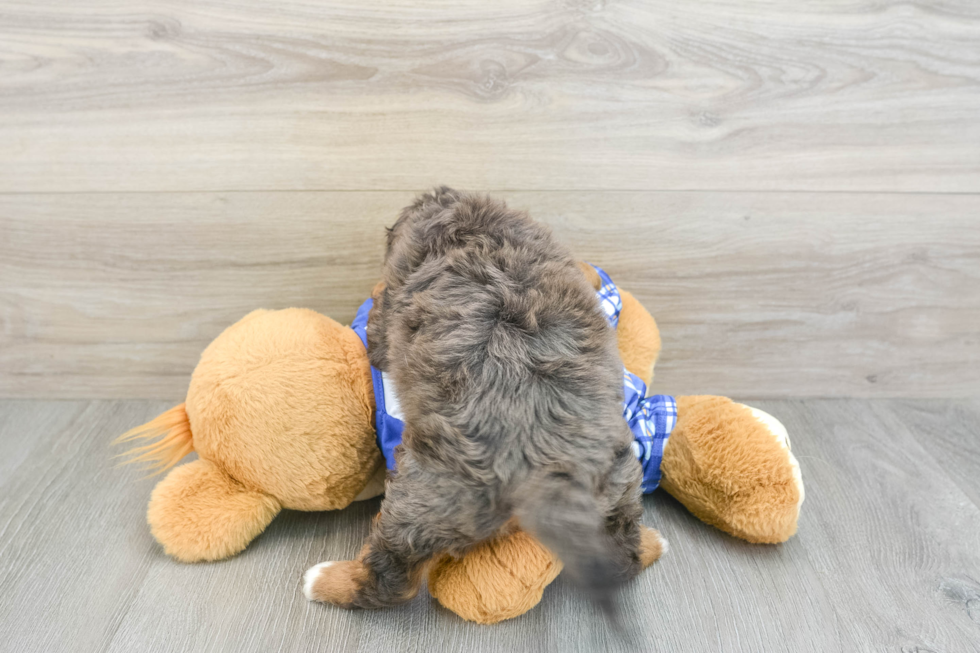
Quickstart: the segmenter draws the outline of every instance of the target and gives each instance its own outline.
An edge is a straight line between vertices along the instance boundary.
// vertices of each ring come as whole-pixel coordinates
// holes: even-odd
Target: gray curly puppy
[[[356,561],[319,564],[307,573],[307,596],[346,607],[377,608],[404,602],[417,594],[427,560],[441,551],[458,554],[516,524],[532,533],[561,558],[573,580],[610,608],[616,588],[651,561],[641,542],[640,466],[631,448],[633,438],[623,416],[623,369],[614,335],[598,305],[595,293],[568,250],[555,240],[548,229],[501,202],[443,187],[419,197],[389,230],[381,291],[367,323],[370,363],[393,377],[406,422],[395,473],[387,480],[386,495],[370,536]]]

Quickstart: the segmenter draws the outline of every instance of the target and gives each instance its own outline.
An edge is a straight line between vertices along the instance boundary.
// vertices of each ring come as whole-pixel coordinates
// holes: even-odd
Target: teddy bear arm
[[[168,554],[184,562],[210,561],[226,558],[239,553],[264,530],[281,509],[279,502],[269,495],[245,488],[212,462],[200,459],[173,469],[155,488],[148,507],[147,518],[154,536]]]
[[[629,292],[619,288],[622,305],[618,320],[617,335],[619,352],[624,365],[630,372],[638,376],[649,386],[652,382],[655,364],[661,350],[661,338],[656,321],[646,308]],[[579,262],[578,267],[595,290],[601,287],[602,281],[595,269],[589,263]]]
[[[804,491],[799,469],[786,440],[777,433],[773,424],[762,417],[761,413],[722,396],[677,397],[678,418],[664,451],[661,486],[700,519],[730,534],[754,543],[777,543],[785,541],[795,533]]]
[[[650,387],[654,376],[654,367],[661,349],[661,338],[655,319],[635,297],[627,291],[620,289],[620,294],[623,306],[619,318],[617,333],[619,352],[626,369],[638,376]]]

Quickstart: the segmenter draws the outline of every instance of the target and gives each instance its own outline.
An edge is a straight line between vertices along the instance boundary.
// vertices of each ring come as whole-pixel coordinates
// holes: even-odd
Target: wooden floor
[[[963,653],[980,651],[980,400],[772,400],[757,403],[786,423],[803,470],[807,491],[798,534],[783,546],[752,546],[703,525],[663,492],[645,498],[645,523],[663,530],[671,550],[626,590],[622,601],[626,619],[636,627],[627,640],[616,640],[592,605],[560,579],[547,589],[540,605],[522,618],[491,627],[471,625],[439,607],[424,592],[406,607],[376,612],[351,612],[306,602],[300,590],[300,575],[311,563],[354,556],[378,506],[376,499],[338,512],[284,513],[241,556],[222,563],[183,565],[165,557],[148,532],[143,513],[153,482],[132,469],[113,467],[108,442],[113,436],[168,407],[166,403],[141,401],[0,401],[0,650],[22,653],[65,651],[262,651],[474,651],[661,651],[730,652],[929,651]]]
[[[963,652],[980,652],[980,157],[980,3],[975,0],[451,0],[158,0],[0,0],[0,651],[21,653],[75,651],[420,651]],[[241,557],[219,564],[184,566],[163,557],[143,518],[153,481],[111,465],[110,439],[180,400],[201,350],[228,325],[255,308],[310,307],[345,323],[378,279],[384,229],[416,192],[439,183],[492,192],[550,225],[578,256],[603,266],[659,319],[664,342],[655,391],[678,394],[716,393],[748,398],[786,422],[802,466],[808,493],[798,535],[782,547],[751,546],[703,526],[662,492],[646,499],[645,521],[666,534],[672,551],[629,588],[622,603],[635,632],[616,640],[591,605],[559,579],[529,615],[492,628],[468,625],[422,596],[399,610],[353,614],[305,602],[299,576],[311,563],[354,555],[378,501],[334,513],[284,513]]]

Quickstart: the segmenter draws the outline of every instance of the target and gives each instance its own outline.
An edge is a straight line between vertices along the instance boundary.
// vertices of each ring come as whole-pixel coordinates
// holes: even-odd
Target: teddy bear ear
[[[184,562],[212,561],[230,557],[240,552],[267,527],[280,510],[279,501],[268,495],[247,489],[210,461],[200,459],[174,469],[154,488],[148,508],[147,519],[153,535],[168,554]]]

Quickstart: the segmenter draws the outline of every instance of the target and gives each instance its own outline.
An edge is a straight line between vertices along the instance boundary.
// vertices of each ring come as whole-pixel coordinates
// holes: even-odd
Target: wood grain
[[[153,397],[167,401],[0,401],[0,651],[569,651],[976,651],[980,635],[980,375],[980,4],[967,0],[831,0],[779,4],[763,0],[502,0],[395,0],[378,6],[353,0],[165,0],[151,4],[79,0],[0,0],[0,397],[102,399]],[[398,610],[351,613],[308,604],[298,590],[301,571],[317,561],[353,556],[368,528],[377,500],[332,513],[284,513],[244,554],[224,563],[184,566],[164,557],[145,527],[145,505],[155,480],[113,466],[107,441],[179,400],[201,350],[225,327],[256,307],[308,306],[346,323],[377,279],[383,230],[414,192],[437,183],[491,190],[546,222],[583,258],[601,265],[652,309],[665,341],[655,391],[755,397],[822,396],[905,397],[897,400],[767,400],[756,403],[786,423],[808,487],[798,536],[780,547],[754,547],[703,526],[663,492],[645,499],[645,522],[664,531],[672,551],[623,593],[623,616],[635,629],[619,640],[581,594],[559,579],[532,613],[489,629],[464,623],[422,595]]]
[[[913,434],[922,445],[942,467],[944,471],[975,504],[980,508],[980,483],[976,482],[980,472],[980,401],[974,400],[950,403],[922,401],[895,401],[888,404],[888,410],[901,425]],[[978,604],[974,607],[980,611],[980,595],[978,595]]]
[[[980,10],[973,0],[837,0],[815,3],[646,0],[398,1],[375,7],[356,0],[300,0],[272,5],[258,0],[170,0],[149,5],[91,0],[2,0],[0,15],[0,192],[248,190],[414,190],[439,182],[480,189],[682,189],[979,192],[980,175]]]
[[[159,412],[164,406],[157,401],[140,404],[113,402],[3,402],[0,407],[5,422],[0,441],[17,451],[30,452],[12,469],[4,469],[0,482],[0,614],[0,649],[12,651],[31,649],[38,651],[101,651],[118,626],[139,589],[153,555],[153,541],[142,518],[147,497],[133,491],[133,481],[138,472],[113,469],[108,442],[123,427]],[[9,428],[32,423],[33,428]]]
[[[142,401],[55,402],[0,402],[0,444],[26,453],[0,473],[0,649],[28,653],[47,651],[171,651],[185,653],[229,651],[348,651],[386,653],[393,651],[561,652],[662,650],[704,652],[938,651],[972,653],[980,639],[980,510],[966,495],[978,493],[978,470],[953,480],[927,452],[932,449],[898,400],[772,400],[756,404],[786,423],[808,488],[798,534],[783,546],[755,546],[729,537],[700,523],[663,492],[644,498],[644,522],[661,530],[672,545],[667,555],[630,585],[622,596],[623,618],[637,627],[623,640],[612,634],[593,605],[561,579],[548,588],[540,605],[522,617],[490,628],[466,623],[434,604],[424,592],[402,608],[354,613],[307,603],[300,592],[300,573],[313,562],[354,556],[378,507],[377,499],[332,513],[283,513],[242,555],[222,563],[183,565],[165,557],[146,530],[144,508],[154,482],[132,468],[113,468],[106,443],[112,436],[160,411],[166,404]],[[965,433],[973,424],[975,405],[968,401],[911,401],[940,430]]]
[[[745,396],[968,396],[980,393],[980,195],[921,195],[813,193],[500,192],[500,196],[548,224],[582,258],[604,266],[623,287],[634,292],[659,321],[664,343],[655,389],[676,394],[712,393]],[[219,332],[254,308],[311,307],[346,324],[378,278],[384,229],[411,198],[411,193],[309,193],[205,193],[0,195],[0,397],[181,397],[200,352]]]
[[[818,600],[832,607],[833,619],[823,622],[835,642],[824,650],[861,651],[973,651],[980,640],[980,621],[968,602],[951,599],[966,588],[980,586],[980,516],[977,508],[927,452],[930,443],[903,425],[893,410],[898,402],[801,400],[793,402],[767,401],[755,404],[784,421],[803,470],[807,491],[797,538],[806,549],[806,557],[824,595]],[[932,401],[932,410],[945,411],[965,402]],[[949,422],[947,428],[962,428],[962,424]],[[976,488],[980,475],[975,475],[971,487]]]

